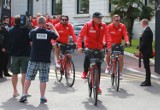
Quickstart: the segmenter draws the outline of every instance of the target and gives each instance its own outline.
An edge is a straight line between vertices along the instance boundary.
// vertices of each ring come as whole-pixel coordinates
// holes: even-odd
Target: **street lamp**
[[[155,27],[155,36],[156,34],[155,39],[155,53],[156,51],[155,58],[155,72],[159,74],[160,74],[160,24],[159,26],[160,22],[160,0],[157,0],[156,9],[157,7],[156,12]]]

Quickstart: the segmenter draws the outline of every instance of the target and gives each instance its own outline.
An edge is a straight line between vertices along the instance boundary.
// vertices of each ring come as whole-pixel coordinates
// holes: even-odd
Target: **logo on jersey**
[[[47,34],[39,33],[38,32],[36,38],[42,40],[47,40]]]
[[[88,32],[92,33],[96,33],[96,31],[95,30],[91,30]]]
[[[115,34],[115,32],[113,31],[111,31],[110,34]]]
[[[122,31],[120,28],[119,31]]]
[[[63,33],[63,30],[61,30],[57,32],[62,33]]]

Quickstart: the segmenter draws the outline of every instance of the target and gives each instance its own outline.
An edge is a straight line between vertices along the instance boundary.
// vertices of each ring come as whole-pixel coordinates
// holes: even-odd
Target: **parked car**
[[[73,26],[76,36],[78,37],[79,34],[83,26],[79,25],[75,25]]]
[[[81,30],[84,25],[85,24],[73,24],[73,26],[76,36],[77,39],[78,37],[78,36]],[[69,43],[73,43],[72,38],[70,35],[69,39]]]

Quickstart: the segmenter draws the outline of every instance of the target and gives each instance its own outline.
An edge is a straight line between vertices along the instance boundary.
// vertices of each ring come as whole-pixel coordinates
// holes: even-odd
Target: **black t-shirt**
[[[30,54],[30,48],[31,50],[29,35],[30,30],[27,28],[20,28],[20,26],[19,25],[15,25],[12,29],[9,30],[7,38],[5,40],[6,45],[8,45],[5,47],[8,47],[8,51],[11,57],[12,56],[29,56]]]
[[[51,40],[52,39],[56,40],[58,36],[53,32],[49,30],[40,28],[39,28],[32,30],[29,34],[30,38],[32,42],[31,53],[30,57],[30,61],[41,62],[49,63],[50,62],[51,50],[52,49]]]

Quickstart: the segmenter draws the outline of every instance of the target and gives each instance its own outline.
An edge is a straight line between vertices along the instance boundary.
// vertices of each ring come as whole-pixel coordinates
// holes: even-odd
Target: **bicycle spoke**
[[[114,86],[114,77],[115,79],[114,74],[114,65],[112,64],[111,67],[111,71],[110,69],[111,75],[111,85]],[[113,63],[115,62],[111,62]]]
[[[92,93],[92,71],[89,71],[88,75],[87,79],[88,77],[88,87],[89,97],[91,97]]]
[[[94,103],[96,107],[97,104],[98,97],[98,93],[99,81],[99,73],[97,68],[94,68],[94,79],[93,77],[94,81],[93,91],[94,93],[94,98],[95,102]]]
[[[120,78],[120,72],[119,61],[116,61],[116,74],[115,79],[116,89],[118,92],[119,88]]]
[[[60,82],[61,82],[62,78],[63,71],[62,70],[62,63],[60,67],[60,68],[55,67],[55,72],[57,81]]]
[[[65,65],[65,76],[67,83],[68,86],[71,87],[73,86],[75,79],[75,69],[72,59],[68,58]]]

